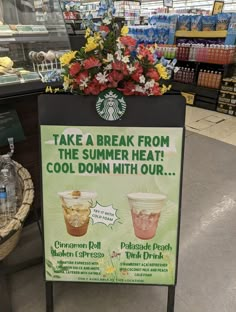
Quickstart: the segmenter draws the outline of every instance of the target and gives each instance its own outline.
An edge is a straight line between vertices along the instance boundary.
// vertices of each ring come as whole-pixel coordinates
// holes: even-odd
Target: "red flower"
[[[124,56],[129,56],[130,54],[130,50],[126,48],[124,52]]]
[[[135,93],[135,85],[134,83],[130,81],[126,81],[125,83],[124,81],[124,87],[122,88],[117,89],[122,92],[123,92],[123,94],[128,96],[130,95],[134,95]]]
[[[115,71],[111,71],[113,72],[109,73],[108,78],[109,83],[110,81],[109,87],[117,87],[118,83],[123,80],[124,76],[121,72]]]
[[[93,95],[97,95],[101,92],[107,88],[107,85],[101,84],[103,85],[99,84],[99,83],[96,79],[95,77],[89,84],[87,88],[84,89],[84,93],[87,95],[91,94]]]
[[[143,73],[143,69],[139,62],[136,62],[134,65],[135,69],[136,68],[134,72],[131,76],[131,77],[134,81],[139,82],[139,79],[142,73]]]
[[[129,48],[130,51],[135,49],[137,42],[135,39],[130,36],[124,36],[119,39],[122,44]]]
[[[79,63],[73,63],[70,68],[69,70],[69,74],[72,76],[74,76],[80,71],[81,67]]]
[[[135,73],[131,75],[131,77],[134,81],[139,82],[140,74],[137,72],[135,72]]]
[[[160,89],[158,84],[156,84],[151,88],[150,89],[150,93],[155,96],[161,95]]]
[[[89,57],[88,59],[84,60],[83,65],[85,69],[88,69],[96,67],[100,67],[102,65],[100,61],[97,58],[93,57]]]
[[[153,55],[145,46],[141,45],[139,47],[138,55],[142,56],[143,58],[147,58],[149,62],[154,63],[154,57]]]
[[[85,80],[85,79],[89,77],[88,71],[82,71],[84,72],[80,72],[76,78],[76,82],[78,85],[82,83],[81,82]]]
[[[101,31],[103,31],[107,33],[110,31],[109,27],[105,25],[101,25],[99,29]]]
[[[128,75],[128,69],[126,64],[121,61],[116,61],[112,63],[112,69],[118,71],[122,72],[124,76]]]
[[[148,77],[155,80],[156,81],[157,81],[161,78],[160,77],[158,73],[155,69],[151,68],[152,69],[149,69],[146,75]]]

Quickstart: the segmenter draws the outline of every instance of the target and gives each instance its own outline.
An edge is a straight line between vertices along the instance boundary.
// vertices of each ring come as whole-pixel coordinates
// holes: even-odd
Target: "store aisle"
[[[236,268],[235,264],[236,254],[236,229],[235,225],[236,215],[236,194],[235,190],[236,180],[236,147],[195,133],[187,133],[185,151],[185,159],[183,189],[183,198],[178,283],[176,297],[176,312],[234,312],[236,304]],[[88,284],[66,283],[57,283],[55,287],[55,312],[122,312],[166,312],[166,299],[167,291],[166,287]],[[13,275],[10,281],[13,306],[13,312],[45,312],[43,274],[43,266],[37,266]],[[20,244],[10,258],[17,261],[30,256],[36,256],[42,252],[39,235],[35,225],[25,228]]]
[[[186,129],[192,132],[207,136],[208,137],[216,139],[229,144],[236,145],[236,116],[232,116],[216,112],[203,109],[196,107],[186,106]]]

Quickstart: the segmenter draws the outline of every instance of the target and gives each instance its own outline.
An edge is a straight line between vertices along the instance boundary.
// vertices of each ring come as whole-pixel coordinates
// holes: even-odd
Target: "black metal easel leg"
[[[40,218],[36,208],[34,206],[34,213],[37,224],[39,231],[41,239],[43,240],[42,228],[41,227],[40,222]]]
[[[53,282],[45,282],[46,284],[46,312],[53,312],[54,309],[53,304]]]
[[[12,312],[10,296],[8,284],[8,277],[5,275],[1,275],[0,278],[0,289],[1,307],[1,311],[8,312]]]
[[[175,298],[175,286],[168,286],[168,295],[167,308],[167,312],[174,312]]]

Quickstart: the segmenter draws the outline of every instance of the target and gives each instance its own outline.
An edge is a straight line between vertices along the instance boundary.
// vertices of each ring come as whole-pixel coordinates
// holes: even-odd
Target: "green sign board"
[[[90,126],[67,126],[41,125],[41,137],[44,233],[45,263],[46,281],[76,281],[87,282],[174,285],[176,280],[179,211],[181,175],[183,127],[140,127]]]

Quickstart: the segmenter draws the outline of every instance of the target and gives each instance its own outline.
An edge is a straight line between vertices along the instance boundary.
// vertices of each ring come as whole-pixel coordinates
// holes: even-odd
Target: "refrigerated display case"
[[[0,97],[31,91],[35,89],[44,88],[42,82],[56,81],[59,79],[60,67],[59,57],[66,51],[70,49],[70,46],[64,20],[60,7],[59,0],[0,0]]]

